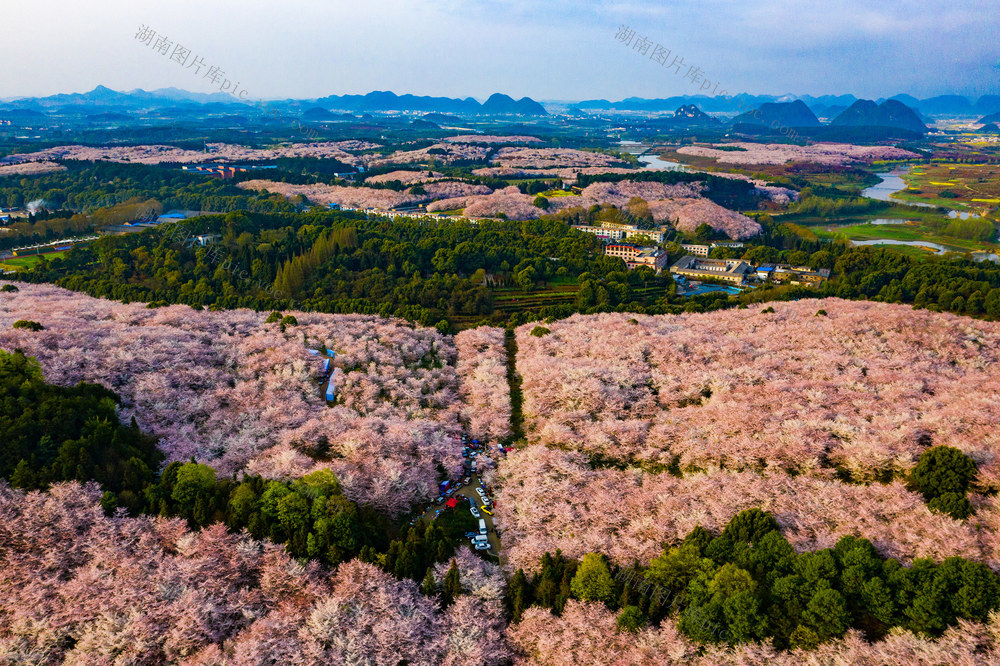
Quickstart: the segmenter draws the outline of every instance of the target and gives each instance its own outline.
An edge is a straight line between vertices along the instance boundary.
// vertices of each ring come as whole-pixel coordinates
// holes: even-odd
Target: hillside
[[[518,329],[518,371],[523,379],[525,421],[531,446],[501,465],[501,518],[512,562],[534,568],[541,553],[557,549],[574,556],[590,551],[602,552],[621,563],[650,558],[664,543],[680,538],[696,524],[718,526],[744,506],[770,506],[799,549],[825,548],[844,533],[868,537],[885,552],[905,558],[959,554],[1000,565],[1000,542],[993,532],[1000,510],[994,499],[983,497],[981,513],[966,525],[928,511],[921,499],[898,484],[876,483],[903,476],[930,445],[957,446],[979,464],[978,485],[984,489],[1000,487],[1000,438],[991,424],[998,421],[1000,326],[901,306],[825,299],[775,305],[773,315],[755,309],[666,317],[615,315],[577,316],[547,325],[552,333],[535,338],[530,324]],[[976,524],[986,529],[986,541],[976,534]]]
[[[47,380],[69,387],[80,381],[100,383],[121,395],[124,422],[134,416],[142,429],[157,436],[168,461],[195,459],[208,464],[224,475],[249,471],[270,478],[293,479],[322,468],[334,469],[348,497],[396,516],[437,493],[438,467],[453,471],[462,465],[458,437],[464,415],[475,409],[476,430],[502,432],[510,413],[504,411],[506,378],[493,376],[495,386],[467,387],[473,372],[481,380],[491,376],[481,368],[480,355],[504,358],[501,340],[459,344],[433,330],[375,316],[284,313],[297,318],[297,326],[265,322],[268,314],[242,310],[210,312],[177,305],[155,309],[107,301],[49,286],[21,285],[19,293],[5,294],[0,302],[0,350],[20,349],[39,360]],[[307,351],[322,346],[335,352],[337,401],[330,407],[324,398],[324,359]],[[38,332],[10,328],[15,320],[38,320],[46,329]],[[473,400],[464,408],[460,394]]]
[[[858,100],[830,122],[834,126],[857,127],[888,127],[906,130],[912,132],[926,132],[927,128],[912,109],[897,100],[891,99],[879,104],[869,100]]]
[[[743,663],[764,653],[772,663],[891,660],[896,650],[976,661],[972,649],[993,650],[1000,581],[988,568],[1000,566],[1000,501],[985,492],[1000,487],[998,421],[1000,325],[895,305],[827,299],[677,316],[585,315],[516,329],[516,369],[527,438],[482,475],[504,550],[500,568],[463,548],[431,560],[425,577],[408,575],[402,535],[384,552],[298,563],[269,540],[256,541],[229,520],[194,532],[179,517],[106,515],[97,485],[66,482],[29,494],[0,483],[0,585],[12,602],[0,617],[0,652],[22,661],[39,652],[69,663],[101,657],[201,663],[248,663],[263,651],[285,664],[348,663],[374,658],[418,664],[594,664]],[[311,509],[298,493],[343,485],[344,495],[394,515],[435,493],[435,471],[460,462],[459,428],[479,438],[506,438],[512,421],[503,330],[481,327],[451,337],[382,317],[291,313],[295,321],[244,310],[217,312],[101,301],[53,287],[22,284],[0,299],[0,349],[20,348],[38,357],[47,379],[64,387],[85,378],[114,389],[122,396],[121,414],[157,436],[169,460],[196,458],[219,469],[222,488],[234,488],[228,511],[237,515],[239,488],[224,475],[245,470],[290,481],[274,512],[270,484],[258,510],[285,524],[293,507],[305,517],[343,505],[323,494]],[[973,469],[967,514],[951,515],[910,484],[916,461],[946,443]],[[705,580],[715,588],[733,576],[772,588],[744,612],[759,628],[749,631],[720,609],[739,592],[721,587],[712,599],[698,596]],[[319,399],[324,360],[307,349],[335,349],[339,396],[332,407]],[[832,627],[812,610],[818,599],[843,615]],[[838,611],[858,575],[869,587]],[[717,613],[707,631],[691,619],[693,611]],[[790,587],[810,605],[806,610],[779,595]],[[43,331],[9,325],[28,316],[45,326]],[[731,647],[713,645],[713,633],[723,629]],[[49,632],[20,630],[55,618]]]
[[[816,116],[802,100],[796,100],[791,102],[771,102],[762,104],[758,109],[741,114],[735,117],[732,122],[735,124],[764,125],[772,128],[785,127],[797,128],[802,127],[818,127],[820,123]]]

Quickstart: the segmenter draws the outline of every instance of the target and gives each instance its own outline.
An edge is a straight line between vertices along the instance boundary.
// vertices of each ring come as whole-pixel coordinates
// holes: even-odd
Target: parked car
[[[480,507],[481,511],[486,514],[491,516],[494,514],[486,507],[488,506],[484,505]]]
[[[477,487],[476,490],[478,494],[482,497],[486,496],[486,494],[485,490],[481,487]]]
[[[476,518],[480,518],[481,515],[478,509],[474,506],[470,508],[471,514]]]
[[[477,542],[475,545],[475,550],[488,550],[489,546],[488,542]]]

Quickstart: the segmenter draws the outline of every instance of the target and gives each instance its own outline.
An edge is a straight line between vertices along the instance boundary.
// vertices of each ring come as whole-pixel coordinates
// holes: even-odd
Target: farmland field
[[[994,211],[1000,206],[1000,165],[992,164],[952,164],[947,162],[918,165],[903,177],[909,188],[894,196],[900,200],[931,204],[979,212]]]

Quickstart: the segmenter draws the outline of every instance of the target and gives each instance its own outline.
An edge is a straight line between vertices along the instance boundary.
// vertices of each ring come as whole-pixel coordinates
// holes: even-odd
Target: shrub
[[[736,543],[758,543],[766,534],[779,530],[778,524],[772,515],[757,508],[753,508],[741,512],[735,515],[723,530],[722,536]]]
[[[774,307],[770,306],[760,311],[763,313],[761,314],[773,313],[775,312]]]
[[[821,309],[819,310],[818,310],[815,316],[827,316],[828,313],[827,313],[825,309]]]
[[[595,553],[584,554],[576,574],[571,581],[570,586],[574,596],[581,600],[609,602],[613,597],[615,590],[615,584],[603,556]]]
[[[646,616],[638,606],[630,605],[623,608],[617,619],[617,627],[620,632],[625,632],[636,633],[644,627],[647,621]]]
[[[270,314],[265,321],[265,323],[276,323],[281,321],[283,316],[281,312],[274,311],[270,313]]]
[[[542,337],[551,333],[550,329],[542,326],[535,326],[532,330],[530,334],[536,337]]]
[[[977,472],[976,466],[972,459],[954,447],[944,446],[936,446],[924,452],[909,477],[911,486],[929,500],[948,494],[964,495]]]
[[[0,288],[0,292],[9,293],[14,293],[20,291],[17,286],[8,284]]]
[[[928,502],[928,506],[931,510],[948,515],[958,520],[966,519],[973,511],[973,507],[967,498],[962,494],[948,492],[932,499]]]
[[[38,322],[29,320],[17,320],[13,325],[13,329],[24,329],[36,332],[39,331],[44,330],[44,326]]]

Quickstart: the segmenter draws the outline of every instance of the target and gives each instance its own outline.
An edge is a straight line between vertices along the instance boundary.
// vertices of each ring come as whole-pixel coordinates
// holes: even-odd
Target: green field
[[[915,242],[930,242],[944,246],[947,250],[958,252],[991,251],[996,252],[998,244],[962,239],[945,235],[914,220],[902,225],[878,225],[861,222],[844,226],[836,225],[835,228],[816,226],[808,227],[818,236],[825,239],[844,238],[854,241],[861,241],[882,239]],[[909,247],[910,253],[917,254],[928,252],[915,247]],[[906,246],[895,246],[897,250]]]
[[[32,255],[21,257],[16,257],[0,262],[0,267],[7,270],[20,270],[30,268],[39,262],[42,256],[49,260],[64,256],[66,252],[55,252],[43,255]]]

